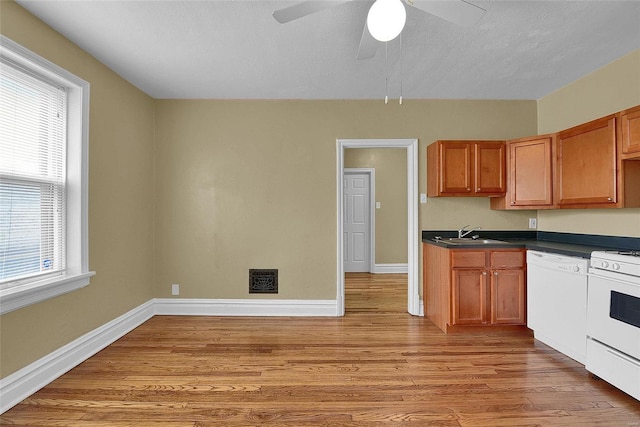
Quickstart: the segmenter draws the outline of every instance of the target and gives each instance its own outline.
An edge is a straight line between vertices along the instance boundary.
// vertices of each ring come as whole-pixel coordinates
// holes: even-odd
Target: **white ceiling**
[[[182,1],[100,1],[16,0],[20,4],[143,91],[155,98],[268,99],[383,99],[386,93],[385,76],[388,69],[388,93],[390,98],[399,98],[401,85],[403,98],[426,99],[538,99],[640,47],[640,0],[614,1],[506,1],[468,1],[487,10],[480,22],[469,28],[462,28],[414,8],[407,8],[407,23],[402,35],[402,50],[398,39],[388,43],[385,60],[385,45],[381,43],[376,56],[367,60],[357,60],[356,56],[370,1],[352,1],[285,24],[278,24],[271,15],[272,11],[295,3],[291,1],[236,0]]]

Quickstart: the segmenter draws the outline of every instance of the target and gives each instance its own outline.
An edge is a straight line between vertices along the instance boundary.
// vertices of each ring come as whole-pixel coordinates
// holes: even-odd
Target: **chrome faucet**
[[[471,225],[466,225],[459,229],[458,232],[458,238],[462,238],[473,232],[481,229],[481,227],[475,227],[469,230],[467,230],[467,226],[468,227]]]

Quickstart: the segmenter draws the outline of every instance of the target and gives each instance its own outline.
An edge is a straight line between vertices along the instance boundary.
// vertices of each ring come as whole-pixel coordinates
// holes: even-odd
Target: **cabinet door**
[[[504,324],[523,325],[526,321],[525,312],[526,302],[525,273],[523,269],[514,269],[510,270],[491,270],[491,324]]]
[[[617,200],[616,140],[615,117],[610,116],[561,132],[558,137],[558,160],[559,194],[558,201],[559,205],[615,204]]]
[[[635,108],[622,112],[621,117],[621,127],[622,149],[622,153],[631,157],[640,157],[640,107],[635,107]]]
[[[473,161],[472,163],[473,154],[472,151],[473,145],[469,143],[462,143],[452,142],[440,145],[440,158],[441,160],[439,173],[440,175],[440,186],[439,190],[442,195],[468,194],[472,192]]]
[[[501,142],[490,143],[484,142],[480,144],[474,144],[475,157],[474,168],[474,181],[475,185],[474,192],[478,194],[498,194],[506,192],[505,153],[505,144]]]
[[[552,137],[548,137],[508,143],[509,155],[509,206],[552,206],[552,184],[553,180],[552,161]]]
[[[486,279],[487,274],[486,270],[480,269],[453,269],[451,300],[452,300],[451,315],[451,325],[475,325],[488,323],[489,319],[488,310],[488,291]]]

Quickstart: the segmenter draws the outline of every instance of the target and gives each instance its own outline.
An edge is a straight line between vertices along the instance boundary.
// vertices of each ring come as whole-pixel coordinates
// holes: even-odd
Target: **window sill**
[[[28,284],[18,286],[0,291],[0,315],[61,295],[80,289],[88,285],[92,276],[96,274],[94,271],[81,274],[62,276],[52,278]]]

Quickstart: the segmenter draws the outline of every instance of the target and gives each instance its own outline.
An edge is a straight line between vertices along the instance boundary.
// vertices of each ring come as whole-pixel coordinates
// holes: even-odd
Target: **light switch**
[[[423,204],[427,203],[427,197],[426,193],[420,193],[420,203]]]
[[[380,202],[376,202],[376,209],[380,209],[381,208],[381,204]]]

